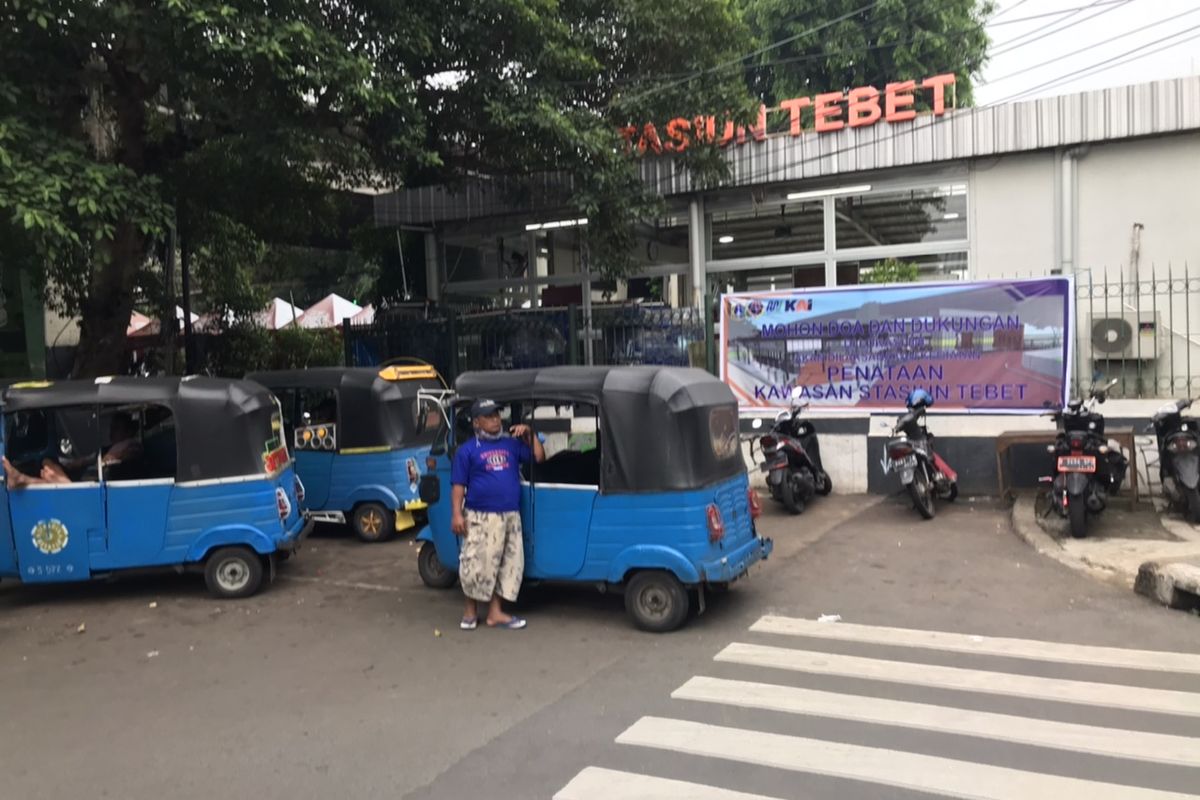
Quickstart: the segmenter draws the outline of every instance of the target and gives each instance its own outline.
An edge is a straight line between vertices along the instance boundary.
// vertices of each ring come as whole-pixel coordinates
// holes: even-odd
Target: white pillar
[[[429,231],[424,234],[426,286],[427,299],[435,302],[441,299],[441,286],[439,265],[438,240],[436,233]]]
[[[697,196],[689,202],[689,275],[691,286],[691,307],[699,309],[704,308],[706,281],[706,268],[708,245],[707,227],[705,223],[704,202],[702,197]]]

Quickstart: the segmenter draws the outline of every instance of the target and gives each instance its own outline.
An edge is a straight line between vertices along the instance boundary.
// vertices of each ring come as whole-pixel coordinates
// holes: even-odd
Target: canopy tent
[[[296,323],[302,328],[328,328],[339,327],[345,319],[352,318],[361,312],[363,308],[352,302],[336,294],[330,294],[303,311]]]
[[[291,324],[303,313],[301,309],[278,297],[273,297],[266,309],[257,315],[257,320],[262,327],[271,330],[276,330]]]
[[[357,314],[350,318],[350,323],[354,325],[367,325],[373,323],[375,316],[375,308],[372,304],[368,304]]]

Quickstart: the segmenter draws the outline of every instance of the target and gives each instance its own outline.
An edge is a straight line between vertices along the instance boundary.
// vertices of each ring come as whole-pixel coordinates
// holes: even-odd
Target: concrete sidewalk
[[[1159,513],[1153,505],[1146,503],[1124,507],[1115,504],[1098,516],[1089,518],[1088,536],[1083,539],[1071,539],[1066,521],[1053,511],[1046,515],[1046,508],[1035,493],[1020,494],[1012,509],[1013,531],[1041,554],[1099,579],[1131,588],[1173,608],[1200,609],[1200,530],[1175,515]]]

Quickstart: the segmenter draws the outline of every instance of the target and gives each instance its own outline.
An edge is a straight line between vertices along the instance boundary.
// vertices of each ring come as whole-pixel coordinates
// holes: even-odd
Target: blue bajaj
[[[363,542],[381,542],[424,523],[426,504],[419,498],[419,481],[442,415],[436,400],[424,393],[440,394],[446,386],[434,368],[427,365],[376,368],[336,367],[250,373],[246,378],[266,386],[279,398],[283,410],[286,438],[292,445],[297,471],[302,483],[304,507],[312,520],[349,525]]]
[[[450,472],[454,449],[474,436],[468,408],[474,399],[487,398],[500,403],[506,426],[528,423],[545,444],[547,460],[524,469],[521,485],[521,514],[524,532],[525,576],[527,581],[567,582],[623,591],[628,614],[639,628],[658,632],[674,630],[687,620],[693,593],[703,609],[705,589],[726,587],[771,553],[772,541],[758,537],[755,526],[757,499],[750,489],[739,443],[737,402],[728,386],[707,373],[696,369],[656,367],[557,367],[535,370],[466,373],[456,382],[456,397],[447,405],[447,419],[431,452],[432,473],[422,478],[422,497],[430,503],[429,527],[417,537],[424,541],[417,563],[425,584],[443,588],[454,585],[461,541],[451,532]]]
[[[292,554],[307,531],[296,494],[296,480],[283,438],[278,403],[263,387],[245,381],[197,378],[101,378],[91,381],[14,384],[0,394],[3,416],[4,485],[0,490],[0,575],[32,583],[81,581],[143,570],[203,571],[210,593],[223,598],[251,596],[273,572],[277,559]]]

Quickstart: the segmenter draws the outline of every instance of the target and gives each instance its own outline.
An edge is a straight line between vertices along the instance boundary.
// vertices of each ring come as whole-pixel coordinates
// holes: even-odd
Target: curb
[[[1136,592],[1174,609],[1200,611],[1200,564],[1181,562],[1146,562],[1140,566],[1134,586]]]
[[[1018,494],[1011,508],[1011,526],[1015,534],[1039,553],[1069,568],[1108,582],[1120,583],[1128,588],[1128,582],[1120,579],[1120,575],[1111,569],[1096,566],[1066,552],[1057,541],[1043,530],[1036,522],[1036,496],[1031,494]]]

